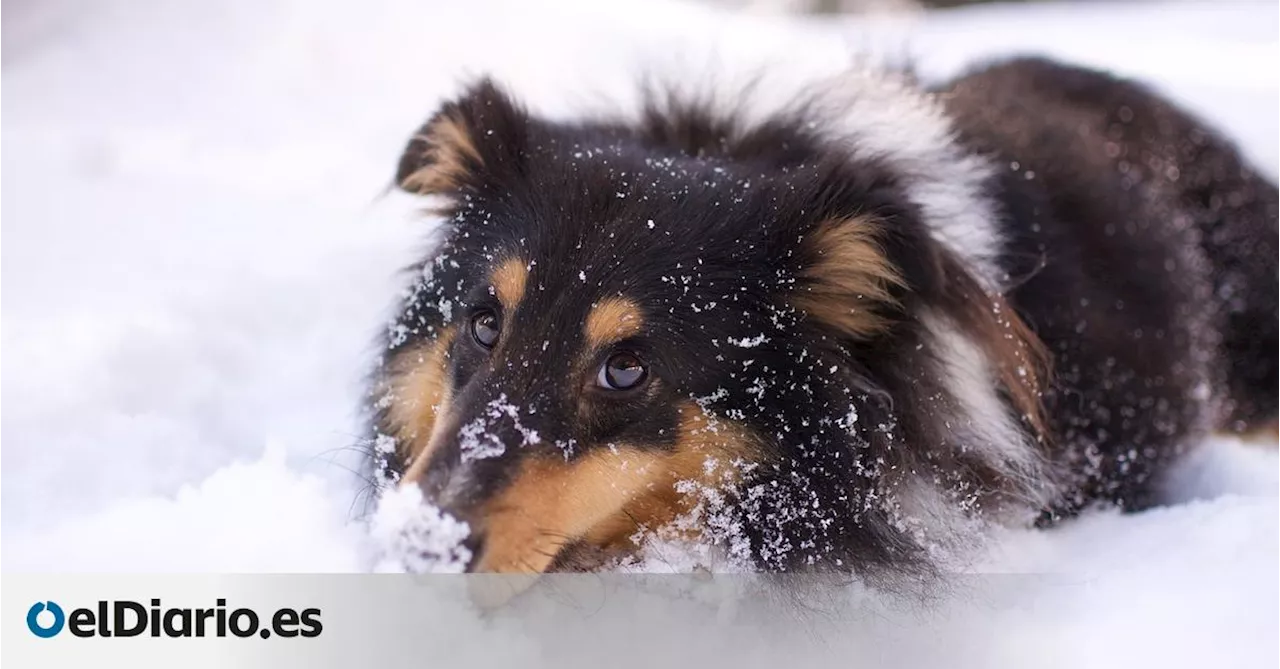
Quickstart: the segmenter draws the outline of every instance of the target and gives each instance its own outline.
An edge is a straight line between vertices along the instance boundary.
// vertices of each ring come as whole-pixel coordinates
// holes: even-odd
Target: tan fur
[[[630,449],[595,451],[574,462],[568,463],[558,456],[551,455],[530,459],[522,465],[512,484],[486,507],[480,522],[485,531],[486,546],[475,571],[503,573],[541,573],[550,566],[561,547],[584,533],[649,485],[662,466],[653,455]]]
[[[830,221],[819,226],[807,236],[803,243],[805,256],[817,259],[799,272],[802,284],[792,299],[792,306],[852,337],[867,338],[883,331],[888,322],[878,311],[881,306],[893,303],[890,287],[902,284],[902,279],[876,243],[877,223],[866,216]]]
[[[644,321],[642,312],[636,303],[626,298],[612,297],[603,300],[593,306],[585,322],[584,333],[588,349],[600,348],[612,343],[639,333]]]
[[[500,302],[508,313],[515,310],[525,294],[528,274],[526,262],[518,258],[512,258],[502,262],[491,274],[491,284]]]
[[[1250,426],[1240,431],[1221,430],[1217,432],[1217,436],[1238,439],[1243,442],[1251,445],[1275,448],[1280,440],[1280,423],[1273,419],[1254,426]]]
[[[742,465],[762,460],[761,441],[743,427],[731,421],[709,418],[695,403],[682,404],[678,439],[674,450],[665,457],[659,479],[642,495],[635,498],[621,510],[593,528],[586,538],[594,545],[610,547],[630,547],[631,539],[639,530],[658,530],[693,509],[700,500],[676,490],[676,485],[683,480],[693,482],[696,488],[716,490],[736,483],[740,478]]]
[[[693,403],[683,407],[680,436],[673,452],[624,446],[596,449],[577,461],[567,462],[555,455],[528,460],[508,488],[485,507],[480,523],[488,540],[476,571],[506,573],[541,573],[551,566],[563,546],[582,538],[594,547],[603,548],[624,543],[641,527],[655,529],[690,509],[696,501],[676,492],[676,483],[687,480],[716,488],[730,482],[737,471],[730,463],[757,460],[758,444],[741,428],[723,421],[710,422]],[[708,458],[715,458],[717,466],[707,473]]]
[[[401,185],[404,189],[424,195],[444,193],[458,188],[464,184],[467,174],[482,166],[483,162],[468,128],[462,120],[448,116],[442,116],[434,121],[411,141],[410,151],[419,150],[422,167],[403,179]]]
[[[983,349],[1015,408],[1040,441],[1044,442],[1052,440],[1041,399],[1042,388],[1051,374],[1049,354],[1041,341],[1003,296],[986,292],[955,258],[948,256],[943,259],[950,289],[962,307],[959,323]]]
[[[415,481],[421,474],[422,465],[428,460],[428,450],[440,416],[447,411],[451,394],[448,382],[448,351],[456,330],[449,326],[436,339],[428,343],[399,353],[389,365],[391,372],[386,385],[392,399],[387,411],[387,422],[394,429],[401,454],[411,464],[402,481]]]
[[[995,327],[1003,330],[999,336],[994,336],[983,342],[988,354],[997,366],[999,379],[1008,392],[1015,407],[1042,442],[1051,438],[1041,398],[1042,384],[1048,375],[1050,355],[1038,337],[1015,312],[1002,296],[997,296],[992,299],[992,314]]]

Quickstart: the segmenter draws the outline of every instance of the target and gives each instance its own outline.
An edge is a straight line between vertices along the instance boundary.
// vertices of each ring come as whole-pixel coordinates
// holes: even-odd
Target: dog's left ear
[[[472,85],[459,97],[444,104],[411,138],[400,159],[395,179],[396,185],[404,191],[422,195],[454,195],[469,190],[476,190],[493,183],[512,171],[519,171],[527,142],[529,116],[489,79],[485,78]]]

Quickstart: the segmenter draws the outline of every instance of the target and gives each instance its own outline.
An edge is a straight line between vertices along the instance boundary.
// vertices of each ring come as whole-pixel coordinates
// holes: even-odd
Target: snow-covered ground
[[[862,50],[912,58],[927,76],[943,76],[980,57],[1018,52],[1049,53],[1143,78],[1225,128],[1267,175],[1279,173],[1280,8],[1273,2],[995,6],[903,19],[782,19],[669,2],[503,1],[462,2],[266,0],[173,3],[160,0],[30,0],[5,5],[3,44],[3,355],[3,567],[5,571],[353,571],[367,567],[363,533],[350,519],[362,484],[352,473],[359,381],[400,280],[395,271],[419,254],[430,223],[409,214],[415,204],[384,191],[404,137],[468,74],[491,72],[540,109],[556,114],[628,95],[641,71],[747,70],[770,64],[808,74],[827,72]],[[1276,446],[1211,442],[1186,465],[1173,494],[1183,503],[1138,515],[1096,514],[1052,532],[1010,532],[991,550],[988,571],[1065,574],[1083,586],[1020,593],[1035,605],[1023,616],[966,624],[976,634],[1024,635],[1087,666],[1276,666],[1280,524]]]

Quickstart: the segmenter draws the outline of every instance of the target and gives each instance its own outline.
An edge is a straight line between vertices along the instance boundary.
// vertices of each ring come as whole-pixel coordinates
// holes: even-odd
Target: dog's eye
[[[648,374],[647,369],[642,361],[635,356],[627,353],[616,353],[608,358],[600,368],[597,378],[597,383],[600,387],[612,390],[627,390],[635,388],[642,384],[647,378]]]
[[[500,332],[500,326],[497,316],[491,311],[481,311],[472,316],[471,323],[471,332],[477,343],[486,348],[492,348],[498,340]]]

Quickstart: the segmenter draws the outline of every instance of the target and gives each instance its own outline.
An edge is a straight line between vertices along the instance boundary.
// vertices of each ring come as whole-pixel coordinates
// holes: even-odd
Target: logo
[[[91,608],[76,608],[65,614],[61,606],[51,601],[37,602],[28,609],[26,623],[31,632],[41,638],[49,638],[59,634],[65,626],[75,637],[135,637],[142,636],[179,638],[226,637],[292,638],[297,637],[309,638],[319,636],[323,629],[318,608],[295,609],[281,608],[263,616],[249,608],[229,608],[225,599],[218,598],[212,608],[164,607],[159,599],[151,599],[148,606],[140,602],[127,600],[99,601]]]
[[[38,602],[32,605],[28,611],[26,619],[27,625],[31,632],[41,638],[49,638],[55,636],[63,629],[65,622],[65,615],[61,607],[52,601]],[[42,625],[40,620],[41,614],[46,612],[51,615],[44,618],[53,617],[50,625]]]

